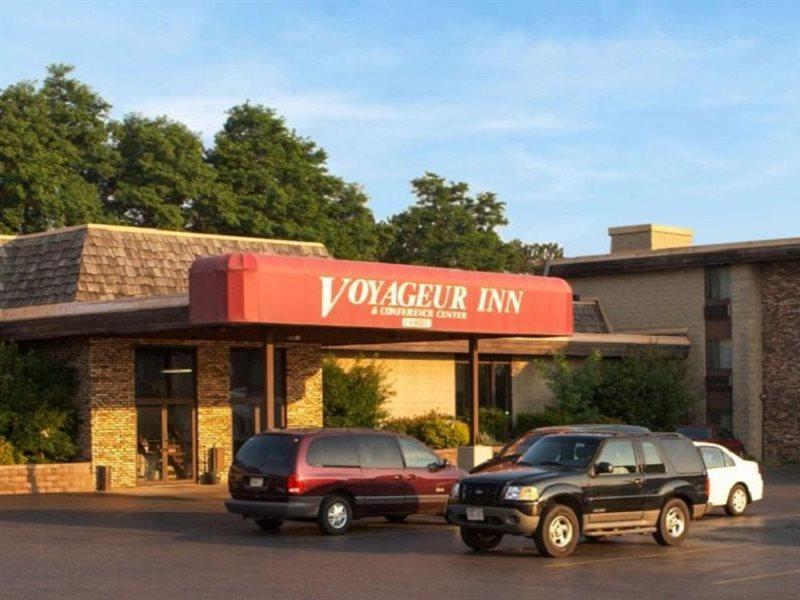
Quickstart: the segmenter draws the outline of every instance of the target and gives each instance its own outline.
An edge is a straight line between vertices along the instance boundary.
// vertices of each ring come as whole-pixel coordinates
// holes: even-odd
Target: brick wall
[[[762,327],[761,294],[761,267],[756,264],[740,264],[730,266],[731,295],[732,391],[733,417],[733,433],[742,440],[748,453],[758,458],[762,458]]]
[[[386,377],[386,382],[393,392],[385,407],[391,417],[409,417],[423,414],[434,410],[442,414],[455,415],[456,394],[455,389],[455,360],[453,355],[444,355],[403,353],[366,356],[356,353],[336,352],[336,361],[347,370],[358,360],[375,363],[383,367]]]
[[[800,360],[800,262],[765,263],[762,270],[762,319],[764,400],[763,405],[764,437],[764,458],[775,461],[800,461]]]
[[[291,428],[310,427],[321,427],[323,423],[322,388],[322,349],[320,345],[309,344],[288,347],[286,351],[287,383],[287,426]]]
[[[91,463],[86,462],[81,463],[47,464],[0,466],[0,495],[39,493],[88,492],[95,489]]]

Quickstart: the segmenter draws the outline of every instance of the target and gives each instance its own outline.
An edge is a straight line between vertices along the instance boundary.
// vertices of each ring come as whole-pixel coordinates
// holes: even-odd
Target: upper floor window
[[[136,349],[135,360],[135,391],[137,399],[193,399],[195,394],[195,354],[193,348],[144,347]]]
[[[726,300],[730,299],[730,272],[728,267],[725,266],[721,267],[708,267],[705,272],[706,286],[706,300]]]

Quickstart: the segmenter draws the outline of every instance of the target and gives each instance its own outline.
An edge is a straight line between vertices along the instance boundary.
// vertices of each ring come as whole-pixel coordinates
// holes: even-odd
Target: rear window
[[[293,468],[298,438],[291,435],[270,434],[254,436],[245,442],[236,455],[236,462],[243,465],[261,467]]]
[[[317,438],[312,441],[308,450],[306,460],[309,465],[325,467],[359,467],[359,458],[357,449],[352,437],[344,435]]]
[[[372,436],[358,436],[357,438],[361,459],[361,465],[365,468],[378,468],[403,469],[404,464],[398,443],[394,437],[374,435]]]
[[[685,439],[671,438],[660,439],[661,446],[673,467],[680,474],[698,473],[704,470],[698,450],[691,441]]]

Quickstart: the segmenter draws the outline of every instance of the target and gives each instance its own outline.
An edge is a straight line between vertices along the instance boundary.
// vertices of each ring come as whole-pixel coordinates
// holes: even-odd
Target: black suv
[[[679,545],[685,540],[691,519],[705,514],[708,495],[708,481],[705,468],[696,448],[688,438],[676,433],[644,433],[582,432],[546,436],[533,445],[519,460],[505,469],[468,476],[452,488],[447,510],[447,520],[460,526],[463,543],[477,551],[489,550],[498,545],[504,534],[532,535],[540,554],[552,557],[567,557],[575,550],[581,534],[588,538],[634,533],[651,533],[661,545]]]

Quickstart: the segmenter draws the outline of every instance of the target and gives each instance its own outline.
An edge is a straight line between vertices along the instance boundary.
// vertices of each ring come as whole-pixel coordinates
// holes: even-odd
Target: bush
[[[558,412],[552,409],[547,409],[536,413],[517,413],[514,428],[514,435],[517,436],[535,428],[555,426],[564,424],[564,417]]]
[[[24,457],[21,456],[12,445],[0,436],[0,465],[11,465],[24,462]]]
[[[694,398],[686,383],[686,360],[662,357],[651,349],[619,360],[603,360],[599,352],[595,352],[582,363],[574,364],[561,357],[556,357],[552,364],[544,368],[548,385],[555,395],[556,405],[553,412],[561,418],[563,423],[628,423],[648,427],[653,430],[671,431],[685,421],[694,404]]]
[[[345,370],[335,359],[330,357],[323,360],[323,418],[325,427],[354,427],[375,428],[388,416],[383,406],[394,393],[386,383],[386,373],[379,364],[357,360],[349,370]]]
[[[418,439],[432,448],[436,449],[457,447],[466,445],[469,441],[469,430],[467,425],[451,416],[432,411],[426,414],[415,417],[396,418],[388,420],[382,425],[385,429],[409,435]]]
[[[504,411],[498,408],[492,407],[484,407],[479,409],[479,430],[481,434],[481,443],[488,445],[497,445],[497,442],[507,440],[510,432],[510,416]],[[484,436],[487,441],[484,441]]]
[[[17,451],[17,456],[28,462],[63,462],[73,458],[77,449],[74,439],[77,428],[77,412],[73,401],[77,386],[77,379],[74,371],[55,361],[47,359],[32,351],[23,351],[13,344],[0,343],[0,435]]]

